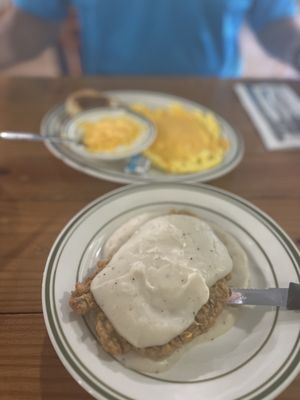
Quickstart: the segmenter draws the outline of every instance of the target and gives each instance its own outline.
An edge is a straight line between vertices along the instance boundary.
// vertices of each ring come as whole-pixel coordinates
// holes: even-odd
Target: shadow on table
[[[40,385],[41,399],[46,400],[60,399],[65,400],[69,399],[76,400],[90,400],[92,399],[76,382],[67,371],[57,356],[47,335],[45,334],[42,348],[40,370]]]

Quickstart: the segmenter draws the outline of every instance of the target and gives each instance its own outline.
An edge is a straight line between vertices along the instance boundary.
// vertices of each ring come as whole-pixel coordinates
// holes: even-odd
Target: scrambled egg
[[[106,117],[94,122],[83,122],[80,126],[83,132],[83,138],[82,136],[83,143],[87,149],[92,152],[111,152],[116,151],[121,147],[132,145],[141,134],[143,127],[137,122],[131,118],[126,116],[121,116],[117,117]]]
[[[196,110],[189,110],[178,104],[173,104],[168,107],[151,109],[139,104],[135,104],[132,108],[149,119],[156,125],[157,133],[156,139],[152,145],[144,152],[145,156],[149,158],[155,166],[165,171],[173,173],[190,173],[205,170],[215,166],[222,162],[225,153],[229,146],[228,140],[221,136],[219,123],[211,113],[207,113]]]

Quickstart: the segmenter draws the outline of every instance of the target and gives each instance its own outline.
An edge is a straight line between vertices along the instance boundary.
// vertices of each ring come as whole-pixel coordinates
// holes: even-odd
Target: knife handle
[[[287,304],[287,309],[292,310],[300,310],[300,284],[292,283],[292,281],[289,285],[288,295]]]

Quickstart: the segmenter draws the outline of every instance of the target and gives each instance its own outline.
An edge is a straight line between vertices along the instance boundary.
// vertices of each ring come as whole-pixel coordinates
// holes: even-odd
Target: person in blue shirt
[[[61,24],[67,16],[69,7],[74,7],[79,19],[82,67],[85,74],[134,75],[174,75],[217,76],[230,79],[241,74],[241,62],[239,48],[239,36],[242,24],[247,22],[263,46],[274,56],[298,69],[300,65],[300,31],[295,21],[296,12],[296,0],[125,0],[13,0],[14,8],[2,18],[0,26],[0,67],[4,67],[36,55],[47,46],[57,40]]]

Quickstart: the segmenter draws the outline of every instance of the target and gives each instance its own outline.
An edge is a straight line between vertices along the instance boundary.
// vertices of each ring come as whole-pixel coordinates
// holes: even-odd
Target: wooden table
[[[95,179],[73,170],[51,155],[41,143],[0,142],[0,232],[1,238],[0,255],[1,259],[0,270],[0,399],[31,399],[90,399],[89,395],[81,389],[66,371],[56,355],[48,338],[43,319],[41,303],[41,280],[47,256],[55,238],[71,217],[89,202],[120,185]],[[246,153],[243,161],[233,172],[210,183],[246,198],[273,217],[299,246],[300,242],[300,154],[298,150],[290,151],[266,152],[255,129],[232,90],[232,83],[223,81],[206,81],[194,79],[95,79],[13,79],[1,78],[0,83],[0,129],[38,132],[41,118],[49,108],[64,100],[67,94],[79,88],[90,86],[100,89],[141,89],[168,92],[200,102],[218,112],[236,128],[245,139]],[[282,400],[299,400],[300,375],[278,398]],[[300,93],[300,83],[292,83],[293,87]]]

